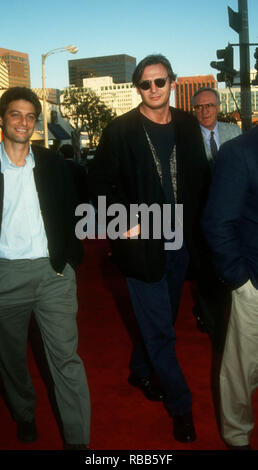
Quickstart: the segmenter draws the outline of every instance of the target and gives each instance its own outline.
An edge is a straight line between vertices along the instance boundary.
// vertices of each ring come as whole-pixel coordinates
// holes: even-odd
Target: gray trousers
[[[88,386],[83,363],[77,353],[78,334],[76,321],[77,307],[77,299],[75,273],[68,263],[60,276],[53,269],[48,258],[40,258],[35,260],[10,260],[0,259],[0,370],[9,402],[16,420],[29,421],[34,420],[36,398],[34,389],[27,365],[27,342],[29,322],[33,310],[40,329],[49,366],[54,383],[56,399],[62,422],[65,441],[72,444],[88,444],[90,431],[90,400]]]

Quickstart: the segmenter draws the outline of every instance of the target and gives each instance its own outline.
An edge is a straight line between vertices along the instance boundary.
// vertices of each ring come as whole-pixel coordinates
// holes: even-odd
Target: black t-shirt
[[[174,196],[172,183],[171,178],[170,161],[170,157],[172,153],[175,143],[174,125],[172,121],[166,124],[160,124],[152,121],[147,118],[143,115],[141,115],[143,122],[145,128],[147,132],[158,157],[160,161],[162,170],[162,180],[163,190],[166,202],[169,203],[174,204]]]

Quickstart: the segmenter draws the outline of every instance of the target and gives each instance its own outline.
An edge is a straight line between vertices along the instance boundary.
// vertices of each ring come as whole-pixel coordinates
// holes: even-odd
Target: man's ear
[[[171,81],[171,90],[173,91],[174,90],[176,86],[176,82],[175,81]]]

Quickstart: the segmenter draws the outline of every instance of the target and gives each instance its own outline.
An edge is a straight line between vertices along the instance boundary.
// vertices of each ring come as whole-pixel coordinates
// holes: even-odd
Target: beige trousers
[[[250,434],[254,426],[254,422],[252,402],[252,394],[258,386],[258,291],[249,281],[238,289],[234,290],[232,294],[232,307],[227,334],[220,375],[221,413],[221,428],[222,436],[227,444],[235,446],[240,446],[249,444],[249,440]]]

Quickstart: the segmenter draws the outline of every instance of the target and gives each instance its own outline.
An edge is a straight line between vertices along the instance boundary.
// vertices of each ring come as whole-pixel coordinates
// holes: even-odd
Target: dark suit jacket
[[[50,261],[56,272],[62,272],[67,261],[74,267],[82,260],[83,254],[83,250],[79,241],[75,236],[75,217],[74,213],[75,207],[75,196],[73,184],[68,170],[62,157],[51,151],[40,147],[32,146],[35,159],[34,176],[47,238]],[[0,172],[0,228],[2,221],[3,202],[4,186],[4,176]]]
[[[88,189],[87,176],[86,172],[85,167],[80,164],[77,162],[71,159],[65,159],[65,162],[68,167],[73,179],[75,185],[76,193],[79,205],[80,204],[87,203],[89,202],[88,195]]]
[[[149,206],[154,203],[162,205],[165,201],[159,175],[142,124],[139,107],[113,120],[104,131],[89,174],[89,183],[91,196],[93,200],[99,195],[107,195],[107,205],[114,203],[122,203],[129,209],[129,205],[133,203],[138,204],[144,203]],[[209,170],[198,122],[194,117],[180,110],[172,108],[172,114],[175,125],[178,203],[184,203],[184,235],[194,266],[198,266],[198,259],[199,227],[200,215],[205,196],[207,176]],[[150,282],[160,280],[163,275],[165,266],[164,240],[122,239],[111,241],[112,254],[124,274]]]
[[[218,274],[225,283],[233,289],[238,288],[250,279],[255,287],[258,288],[258,127],[222,145],[219,152],[214,169],[213,181],[210,190],[208,202],[204,212],[203,225],[204,232],[210,247],[213,252],[213,259],[215,268]]]

